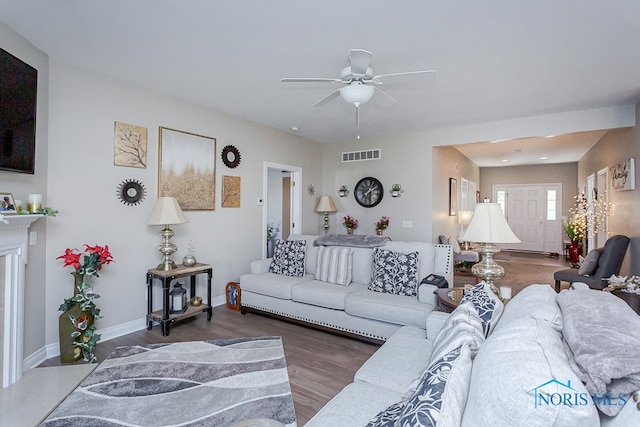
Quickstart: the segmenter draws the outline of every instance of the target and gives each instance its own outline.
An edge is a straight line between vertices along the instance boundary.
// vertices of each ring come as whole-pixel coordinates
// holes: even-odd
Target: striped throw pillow
[[[318,252],[316,276],[316,280],[347,286],[351,283],[352,275],[353,253],[353,249],[346,247],[330,247],[320,246]]]

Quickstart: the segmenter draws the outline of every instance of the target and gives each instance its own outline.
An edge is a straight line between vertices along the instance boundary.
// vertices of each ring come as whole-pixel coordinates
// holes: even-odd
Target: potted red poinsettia
[[[96,359],[93,352],[101,335],[95,333],[96,328],[94,324],[95,319],[100,318],[100,310],[93,301],[101,296],[94,292],[92,280],[104,266],[114,261],[107,245],[103,246],[90,246],[85,244],[84,254],[75,249],[66,249],[64,254],[56,258],[65,260],[63,267],[72,266],[75,271],[71,273],[74,277],[74,296],[65,300],[58,310],[64,312],[59,319],[60,347],[60,355],[63,363],[72,363],[82,358],[86,361],[93,363]]]

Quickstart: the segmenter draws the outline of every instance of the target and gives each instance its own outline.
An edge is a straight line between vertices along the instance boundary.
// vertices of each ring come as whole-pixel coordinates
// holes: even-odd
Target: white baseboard
[[[97,330],[101,335],[101,341],[106,341],[141,330],[147,327],[146,322],[146,316],[123,324],[113,326],[105,329]],[[38,366],[46,360],[60,355],[59,346],[59,342],[55,342],[39,349],[25,358],[23,361],[23,373]],[[225,296],[217,296],[212,299],[212,307],[226,304],[226,300]]]

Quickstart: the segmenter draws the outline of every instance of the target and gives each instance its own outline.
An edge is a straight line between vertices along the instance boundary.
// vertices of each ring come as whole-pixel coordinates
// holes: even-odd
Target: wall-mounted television
[[[4,50],[0,47],[0,170],[34,174],[35,168],[35,145],[37,90],[37,70]]]

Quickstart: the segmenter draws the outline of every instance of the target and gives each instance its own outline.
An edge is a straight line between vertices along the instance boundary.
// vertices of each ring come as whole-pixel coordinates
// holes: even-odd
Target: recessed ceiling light
[[[290,131],[297,132],[299,131],[299,127],[295,126],[292,126],[290,129],[292,130]]]
[[[502,159],[501,162],[504,163],[508,162],[508,160],[506,159]]]
[[[538,159],[542,160],[546,160],[549,158],[547,156],[543,156]]]
[[[549,135],[545,136],[545,138],[552,138],[556,136],[557,135]]]

